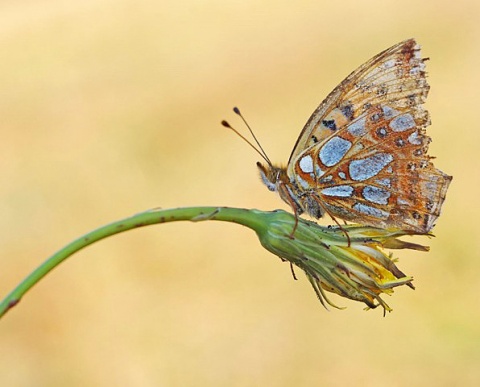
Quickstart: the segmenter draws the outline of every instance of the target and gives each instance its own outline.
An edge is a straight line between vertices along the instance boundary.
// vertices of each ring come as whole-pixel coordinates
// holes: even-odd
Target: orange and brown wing
[[[294,147],[289,160],[289,167],[291,167],[300,154],[308,148],[324,141],[335,133],[361,117],[372,104],[383,102],[393,107],[421,106],[427,95],[429,87],[425,79],[424,64],[420,56],[420,48],[412,38],[393,46],[377,55],[355,70],[331,92],[313,113],[305,125]]]
[[[433,166],[427,153],[430,138],[424,134],[424,130],[409,113],[402,113],[385,106],[378,105],[370,109],[363,122],[364,134],[359,137],[357,131],[359,126],[355,127],[353,135],[349,130],[341,135],[330,138],[322,147],[312,147],[304,154],[295,168],[298,184],[304,188],[306,194],[317,199],[322,207],[333,216],[358,223],[386,228],[391,227],[423,233],[430,231],[439,215],[451,178]],[[318,160],[311,173],[309,167],[310,160]]]
[[[429,88],[425,78],[424,63],[420,56],[419,48],[413,40],[408,40],[381,53],[354,72],[331,93],[309,120],[294,150],[288,169],[289,176],[293,177],[305,195],[318,201],[321,206],[333,216],[363,224],[381,227],[392,227],[419,232],[429,232],[439,215],[451,178],[434,167],[427,152],[430,139],[425,133],[425,128],[429,123],[428,113],[422,106]]]

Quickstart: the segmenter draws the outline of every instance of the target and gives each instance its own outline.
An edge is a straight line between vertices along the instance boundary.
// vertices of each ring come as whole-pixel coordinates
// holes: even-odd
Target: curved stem
[[[9,310],[18,303],[25,294],[48,273],[73,254],[89,245],[113,235],[140,227],[176,221],[192,221],[196,222],[210,220],[233,222],[250,228],[255,231],[263,247],[283,260],[287,261],[303,270],[312,284],[319,300],[325,305],[324,300],[330,305],[336,306],[325,297],[325,290],[353,300],[364,302],[370,309],[380,305],[386,310],[391,310],[379,296],[384,293],[391,294],[395,286],[406,285],[412,287],[412,278],[407,276],[397,268],[391,256],[382,251],[382,247],[399,249],[406,248],[427,251],[427,247],[396,239],[404,235],[411,235],[411,232],[350,225],[339,227],[324,227],[280,210],[269,212],[257,210],[220,207],[191,207],[171,209],[154,209],[108,224],[90,232],[68,244],[50,257],[29,275],[9,294],[0,303],[0,318]]]
[[[113,235],[137,228],[151,225],[184,220],[195,221],[214,220],[234,222],[255,229],[261,222],[259,218],[260,212],[244,209],[217,207],[192,207],[188,208],[166,209],[167,210],[157,209],[149,210],[121,220],[105,225],[86,234],[73,241],[55,253],[30,274],[11,292],[0,302],[0,318],[10,309],[15,306],[30,289],[52,270],[73,254],[82,249],[98,241]]]

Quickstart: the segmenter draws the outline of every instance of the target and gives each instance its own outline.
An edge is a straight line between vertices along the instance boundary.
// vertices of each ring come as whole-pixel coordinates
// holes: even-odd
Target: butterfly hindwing
[[[428,118],[426,112],[409,109],[397,110],[385,104],[379,103],[370,106],[359,116],[331,135],[327,139],[308,148],[299,156],[293,172],[299,185],[308,192],[310,196],[317,198],[320,205],[330,214],[344,219],[382,227],[393,227],[420,232],[426,232],[432,228],[437,217],[451,178],[434,168],[427,153],[430,138],[424,134]],[[310,158],[314,167],[311,173],[304,172]]]

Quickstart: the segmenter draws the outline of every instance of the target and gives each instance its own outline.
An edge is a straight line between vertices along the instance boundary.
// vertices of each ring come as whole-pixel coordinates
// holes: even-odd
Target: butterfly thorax
[[[258,162],[257,167],[259,168],[261,179],[270,191],[277,192],[283,201],[290,205],[297,215],[301,215],[302,213],[307,212],[311,216],[318,219],[322,217],[324,212],[315,197],[315,193],[306,191],[304,189],[300,189],[294,179],[292,179],[288,176],[286,168],[272,165],[268,165],[266,166]]]

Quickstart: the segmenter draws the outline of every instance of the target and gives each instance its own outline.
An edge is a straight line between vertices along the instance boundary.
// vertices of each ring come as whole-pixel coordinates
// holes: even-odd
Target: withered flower
[[[396,286],[406,285],[413,289],[413,278],[404,274],[396,265],[392,256],[384,251],[385,248],[396,249],[408,248],[428,252],[428,247],[403,241],[399,237],[413,234],[406,231],[347,225],[340,227],[323,227],[313,222],[300,219],[295,227],[295,219],[292,215],[282,211],[269,213],[268,227],[256,230],[262,244],[269,251],[303,270],[312,285],[319,300],[326,308],[326,304],[340,308],[327,298],[325,290],[347,298],[365,303],[369,309],[381,305],[386,312],[392,310],[381,297],[382,294],[391,294]]]

